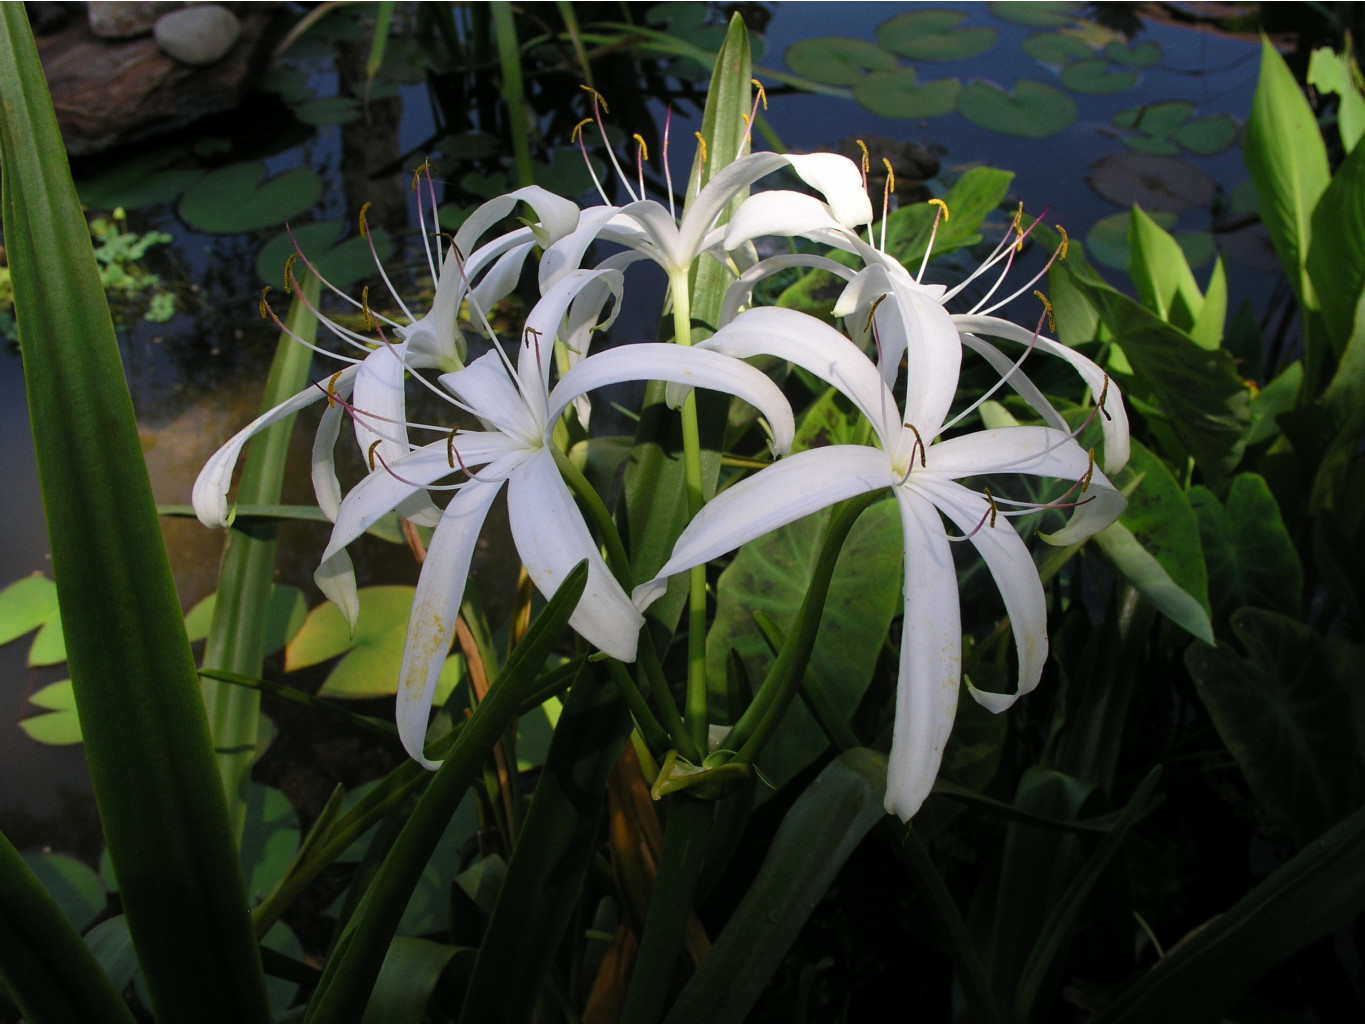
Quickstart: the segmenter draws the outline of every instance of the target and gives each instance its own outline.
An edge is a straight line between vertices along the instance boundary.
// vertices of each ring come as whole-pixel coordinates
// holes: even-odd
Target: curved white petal
[[[703,506],[676,541],[671,555],[654,579],[634,588],[632,599],[643,610],[666,590],[668,577],[708,561],[806,515],[853,496],[896,485],[897,479],[892,473],[885,453],[871,447],[846,445],[809,449],[774,463],[728,489]]]
[[[466,349],[464,339],[458,325],[458,314],[466,289],[458,255],[452,246],[443,260],[430,309],[425,315],[410,325],[398,328],[396,333],[406,344],[407,362],[413,367],[434,366],[449,371],[462,365]]]
[[[700,234],[689,247],[681,239],[678,226],[669,210],[656,201],[643,199],[620,208],[615,219],[610,224],[610,231],[604,228],[601,237],[617,241],[647,252],[666,269],[684,269],[690,266],[697,253]],[[637,232],[638,236],[632,241],[630,235]]]
[[[543,404],[537,414],[546,417],[543,402],[548,390],[554,343],[565,331],[564,322],[573,303],[587,289],[591,289],[597,313],[610,296],[614,296],[619,304],[624,287],[624,277],[621,270],[598,267],[590,270],[572,270],[560,277],[541,298],[527,315],[518,354],[517,367],[526,398]]]
[[[590,566],[584,593],[569,621],[571,627],[595,646],[620,661],[634,661],[642,617],[609,571],[549,452],[542,450],[524,461],[508,479],[508,516],[516,547],[532,582],[549,599],[578,562],[586,558]]]
[[[688,266],[701,247],[702,241],[726,206],[756,180],[791,162],[786,156],[768,152],[748,154],[734,161],[717,173],[689,202],[683,214],[678,230],[677,253],[686,256],[686,262],[674,264],[680,266]]]
[[[745,307],[750,304],[753,289],[758,282],[768,276],[793,267],[823,270],[847,280],[853,276],[854,271],[829,258],[812,254],[788,253],[763,259],[744,271],[736,281],[728,288],[723,301],[719,322],[721,326],[729,323]]]
[[[834,217],[843,227],[851,229],[870,223],[873,218],[873,210],[865,189],[860,169],[847,157],[831,153],[816,153],[801,155],[787,155],[787,161],[796,173],[809,185],[824,195]]]
[[[908,275],[888,273],[889,298],[877,311],[877,325],[886,339],[888,331],[896,337],[895,347],[903,347],[907,364],[906,391],[903,413],[905,422],[914,424],[926,442],[939,433],[956,396],[961,364],[961,346],[957,331],[948,315],[931,292],[918,286]]]
[[[589,247],[602,237],[609,223],[620,213],[619,208],[610,206],[597,206],[581,212],[575,230],[566,234],[545,250],[541,258],[538,271],[538,286],[543,295],[562,275],[581,267]]]
[[[1024,373],[1022,367],[1015,369],[1015,362],[992,344],[970,333],[960,333],[962,345],[982,356],[1002,377],[1011,388],[1050,426],[1069,433],[1069,425],[1047,398]]]
[[[236,463],[245,445],[256,433],[314,403],[327,397],[327,386],[311,385],[257,418],[237,433],[208,460],[197,477],[192,492],[192,503],[199,520],[207,527],[229,526],[233,518],[226,501]],[[353,364],[345,369],[331,386],[339,395],[349,394],[357,372],[357,365]]]
[[[1018,663],[1018,682],[1015,694],[990,693],[971,688],[972,694],[982,706],[995,713],[1005,710],[1020,696],[1034,690],[1040,678],[1047,657],[1046,598],[1032,556],[1007,519],[998,516],[994,524],[979,525],[991,509],[985,497],[951,481],[936,480],[928,487],[920,486],[933,503],[965,533],[972,533],[970,541],[985,562],[1000,592],[1015,640]]]
[[[938,512],[929,500],[903,487],[895,491],[904,535],[904,612],[893,736],[888,768],[885,810],[907,822],[917,811],[933,786],[956,713],[961,667],[961,631],[957,578],[949,543]]]
[[[334,523],[342,497],[340,484],[335,471],[334,453],[345,409],[338,403],[331,401],[322,416],[312,445],[311,476],[315,495],[320,508],[329,521]]]
[[[315,582],[326,599],[338,607],[353,634],[359,614],[358,594],[353,564],[347,551],[343,548],[322,559],[314,575]]]
[[[528,446],[539,446],[544,428],[543,413],[543,392],[532,387],[530,400],[517,385],[498,351],[490,351],[472,362],[463,369],[440,377],[440,383],[481,419]],[[534,401],[542,408],[534,410],[529,401]]]
[[[739,358],[749,358],[761,354],[772,355],[799,365],[839,389],[857,405],[884,443],[893,442],[901,432],[901,422],[895,400],[883,382],[876,368],[861,350],[837,330],[812,316],[794,310],[775,307],[762,307],[745,311],[714,335],[697,346]]]
[[[1026,345],[1033,343],[1036,350],[1061,358],[1071,365],[1087,384],[1096,403],[1103,401],[1101,419],[1104,441],[1104,468],[1107,473],[1115,473],[1127,463],[1130,451],[1128,418],[1118,389],[1099,366],[1087,357],[1060,343],[1042,336],[1035,337],[1034,332],[998,317],[977,315],[956,315],[951,317],[959,331],[1003,339]]]
[[[691,347],[660,343],[642,343],[602,351],[574,366],[561,379],[550,396],[548,424],[552,424],[576,396],[607,385],[632,380],[657,380],[720,391],[737,396],[757,408],[766,418],[773,433],[773,448],[780,453],[788,452],[794,435],[794,423],[789,404],[778,388],[760,371],[731,357],[699,346]]]
[[[396,713],[399,736],[409,755],[433,771],[440,763],[425,758],[424,741],[436,687],[455,632],[456,621],[474,549],[489,508],[501,485],[501,481],[488,482],[472,481],[455,494],[437,526],[425,558],[414,597],[401,664]]]
[[[578,222],[579,210],[578,205],[537,186],[527,186],[489,200],[476,209],[462,224],[457,231],[454,242],[459,252],[469,256],[474,252],[479,238],[490,228],[512,213],[519,202],[525,202],[534,210],[539,221],[537,235],[538,244],[545,246],[573,231]]]
[[[490,268],[480,276],[468,294],[471,309],[486,315],[494,305],[513,291],[519,282],[526,259],[538,244],[532,239],[513,246],[497,257]],[[466,274],[478,271],[471,260],[471,266],[466,268]]]
[[[806,194],[782,190],[759,192],[746,200],[735,213],[726,228],[724,245],[727,250],[736,248],[746,242],[763,236],[808,237],[818,234],[840,248],[851,251],[855,248],[846,230],[824,202]]]
[[[405,381],[408,370],[406,342],[378,346],[361,363],[355,379],[352,401],[354,434],[361,453],[373,467],[378,468],[378,461],[369,457],[376,450],[389,465],[409,452],[406,418]]]

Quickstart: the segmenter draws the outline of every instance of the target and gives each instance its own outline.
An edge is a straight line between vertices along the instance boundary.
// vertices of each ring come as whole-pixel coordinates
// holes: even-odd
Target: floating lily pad
[[[55,583],[45,576],[35,574],[19,580],[0,590],[0,645],[10,642],[36,629],[38,633],[30,647],[26,665],[31,668],[59,664],[66,660],[66,654]]]
[[[899,66],[895,56],[883,48],[865,40],[846,37],[823,37],[799,41],[786,49],[784,58],[789,69],[793,72],[822,83],[839,86],[850,86],[856,84],[871,70],[890,70]]]
[[[78,719],[72,683],[69,679],[56,682],[41,688],[30,696],[30,702],[47,711],[19,720],[19,726],[35,742],[53,746],[77,744],[83,742],[83,734]]]
[[[172,201],[182,194],[187,187],[202,176],[204,172],[196,168],[162,169],[183,154],[184,150],[171,150],[136,157],[118,164],[96,178],[76,185],[82,204],[93,209],[106,210],[117,208],[134,209]]]
[[[1152,39],[1128,46],[1117,41],[1109,43],[1104,50],[1105,57],[1114,63],[1126,67],[1137,69],[1151,67],[1160,63],[1162,56],[1161,45]]]
[[[977,80],[964,87],[958,98],[958,111],[977,125],[1003,134],[1033,138],[1040,138],[1055,134],[1069,127],[1078,117],[1078,109],[1074,101],[1054,87],[1026,80],[1017,81],[1012,94],[992,83]]]
[[[1084,42],[1072,34],[1056,32],[1031,34],[1022,41],[1021,47],[1029,56],[1043,63],[1054,66],[1064,66],[1072,62],[1092,59],[1096,52]]]
[[[294,107],[294,115],[298,120],[311,125],[338,125],[350,123],[359,119],[362,115],[361,105],[355,98],[346,96],[336,96],[316,99],[301,103]]]
[[[549,153],[548,162],[533,162],[532,167],[533,182],[537,185],[561,196],[572,198],[593,190],[593,173],[601,180],[605,166],[593,156],[591,173],[580,152],[576,147],[554,149]]]
[[[307,610],[302,591],[296,587],[281,585],[272,585],[265,613],[265,637],[264,654],[270,654],[281,649],[300,629],[306,617]],[[216,591],[198,602],[185,616],[185,625],[188,639],[192,643],[208,638],[216,601]]]
[[[1171,157],[1130,152],[1117,152],[1109,155],[1091,165],[1088,180],[1097,193],[1125,209],[1137,204],[1150,214],[1154,211],[1178,212],[1193,206],[1207,206],[1212,200],[1216,187],[1212,178],[1189,162]]]
[[[885,48],[912,60],[950,61],[971,58],[987,51],[993,46],[998,36],[998,29],[985,26],[958,28],[968,15],[960,11],[915,10],[900,14],[883,23],[876,30],[877,41]]]
[[[1227,115],[1217,115],[1192,121],[1176,129],[1172,134],[1172,139],[1185,149],[1197,155],[1212,155],[1228,149],[1237,141],[1238,131],[1236,123]]]
[[[489,199],[507,192],[510,188],[510,182],[506,174],[499,172],[488,174],[476,172],[471,172],[464,175],[460,180],[461,187],[470,193],[484,199]]]
[[[1022,0],[1022,2],[991,2],[988,6],[991,14],[1003,21],[1017,25],[1034,28],[1055,27],[1072,23],[1084,17],[1083,5],[1065,0]]]
[[[1128,237],[1131,212],[1123,211],[1103,218],[1091,227],[1085,238],[1085,251],[1094,261],[1117,270],[1128,271],[1131,252]],[[1208,262],[1214,254],[1213,237],[1207,232],[1177,232],[1174,237],[1191,267],[1198,267]],[[1150,213],[1151,219],[1169,232],[1178,219],[1174,213],[1157,211]]]
[[[1094,95],[1109,95],[1126,91],[1136,85],[1139,79],[1138,71],[1131,70],[1116,70],[1107,62],[1097,58],[1073,63],[1063,68],[1060,74],[1060,80],[1065,87],[1073,91]]]
[[[1187,101],[1165,101],[1128,109],[1115,114],[1111,122],[1115,127],[1125,130],[1142,130],[1152,134],[1166,134],[1185,122],[1196,108],[1194,104]]]
[[[343,292],[359,281],[376,276],[376,255],[381,263],[392,255],[395,246],[387,232],[377,229],[371,231],[374,249],[372,254],[369,242],[358,234],[339,242],[348,222],[338,220],[305,225],[292,229],[299,248],[327,281]],[[282,268],[296,248],[288,233],[282,232],[261,248],[256,261],[256,271],[261,280],[278,288],[282,285]]]
[[[312,610],[298,633],[286,648],[285,670],[292,671],[344,655],[317,693],[320,697],[369,698],[392,695],[397,692],[402,653],[415,588],[406,586],[376,586],[359,589],[359,612],[354,637],[340,610],[329,601]],[[442,704],[463,675],[463,658],[457,655],[447,660],[438,685],[435,704]]]
[[[866,109],[881,116],[897,118],[928,118],[948,113],[954,110],[962,85],[957,79],[944,79],[917,85],[915,70],[910,67],[893,71],[874,71],[854,87],[854,99]]]
[[[1139,131],[1143,134],[1126,138],[1125,143],[1129,148],[1145,153],[1174,155],[1182,149],[1201,155],[1211,155],[1225,150],[1236,142],[1238,134],[1237,123],[1226,115],[1216,115],[1195,120],[1189,120],[1196,108],[1194,104],[1186,101],[1168,101],[1125,110],[1115,115],[1111,122],[1118,128],[1131,131]]]
[[[322,181],[314,171],[306,167],[291,169],[262,182],[266,169],[262,162],[232,164],[212,172],[200,179],[187,190],[181,202],[180,213],[188,225],[196,230],[213,233],[235,234],[276,226],[306,211],[317,202],[322,193]]]

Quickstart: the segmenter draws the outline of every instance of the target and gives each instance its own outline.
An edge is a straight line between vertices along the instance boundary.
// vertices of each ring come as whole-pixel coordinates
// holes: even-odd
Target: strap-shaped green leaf
[[[43,75],[21,4],[0,8],[0,140],[3,144],[3,216],[33,432],[69,660],[95,793],[130,928],[158,1019],[241,1024],[269,1019],[260,966],[191,654],[159,529],[112,325]]]

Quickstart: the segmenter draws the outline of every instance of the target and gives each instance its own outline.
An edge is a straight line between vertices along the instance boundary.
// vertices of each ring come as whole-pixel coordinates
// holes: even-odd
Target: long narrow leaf
[[[36,453],[71,673],[93,784],[126,914],[158,1019],[241,1024],[269,1019],[260,964],[192,658],[165,554],[111,321],[23,5],[0,7],[0,140],[3,144],[3,217]]]

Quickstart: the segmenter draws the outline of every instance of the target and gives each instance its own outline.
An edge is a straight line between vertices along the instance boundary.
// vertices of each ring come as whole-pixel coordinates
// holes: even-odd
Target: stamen
[[[1080,482],[1080,492],[1085,493],[1089,487],[1093,477],[1095,462],[1095,452],[1093,446],[1087,450],[1088,458],[1087,470]]]
[[[751,83],[757,91],[759,101],[760,101],[764,110],[768,109],[768,104],[764,87],[760,81],[755,78],[751,78]]]
[[[881,233],[879,249],[884,252],[885,248],[887,221],[889,214],[889,205],[890,199],[895,189],[895,181],[894,172],[889,159],[883,158],[883,162],[887,175],[884,188]]]
[[[382,442],[382,440],[375,440],[369,447],[367,454],[369,469],[372,473],[374,470],[375,456],[376,450]],[[382,464],[382,455],[381,462]]]
[[[369,286],[367,285],[362,288],[361,303],[361,309],[365,319],[366,329],[372,331],[378,329],[378,325],[376,320],[371,311],[368,301]]]
[[[867,179],[870,169],[870,156],[868,148],[862,139],[855,139],[856,143],[860,149],[862,154],[861,159],[861,169],[863,177],[865,191],[867,186]]]
[[[880,304],[888,298],[888,293],[884,293],[875,300],[870,310],[863,333],[865,334],[872,330],[874,317]]]
[[[705,139],[701,132],[697,131],[694,135],[698,143],[701,164],[705,164],[707,160],[707,148]]]
[[[283,272],[284,289],[291,291],[293,290],[293,282],[292,269],[295,262],[300,258],[298,252],[293,252],[287,257]]]
[[[993,495],[988,487],[983,487],[983,493],[989,505],[989,524],[990,528],[995,528],[998,511]]]
[[[915,446],[913,446],[910,455],[910,460],[913,465],[916,447],[919,451],[919,455],[921,468],[927,468],[926,454],[926,450],[920,433],[914,425],[910,423],[905,423],[904,426],[913,432],[916,439]]]
[[[929,205],[940,207],[942,220],[946,222],[950,220],[950,213],[949,208],[945,201],[939,198],[932,198],[927,201]],[[938,215],[936,215],[936,222],[938,219]]]
[[[1025,233],[1022,229],[1021,225],[1024,208],[1024,204],[1020,200],[1011,227],[1018,234],[1018,238],[1015,247],[1015,252],[1022,252]]]
[[[639,145],[639,151],[641,159],[645,161],[649,160],[646,141],[638,132],[632,135],[634,139]]]
[[[258,305],[260,316],[264,319],[278,319],[273,315],[273,311],[266,299],[267,295],[272,291],[271,287],[267,285],[262,290]]]
[[[934,220],[931,226],[931,231],[919,271],[915,279],[917,284],[921,282],[929,260],[933,247],[940,221],[946,222],[951,218],[948,206],[944,200],[937,198],[928,199],[929,204],[936,207]]]
[[[447,437],[447,451],[448,463],[451,469],[455,469],[455,464],[457,452],[454,446],[454,440],[459,431],[458,428],[452,428]],[[461,467],[464,468],[463,463],[461,458]]]
[[[1112,421],[1112,416],[1108,411],[1106,407],[1107,394],[1109,389],[1110,379],[1106,372],[1103,376],[1103,381],[1101,393],[1097,403],[1098,407],[1107,420]]]
[[[529,347],[534,344],[535,353],[536,355],[537,367],[543,378],[545,370],[541,360],[541,355],[540,340],[543,332],[528,326],[524,328],[523,343]],[[534,336],[534,342],[531,340]]]
[[[1052,305],[1046,296],[1042,291],[1035,289],[1033,293],[1042,303],[1044,307],[1047,320],[1049,325],[1049,328],[1055,335],[1056,331],[1056,323]]]
[[[593,119],[590,117],[583,119],[575,125],[571,131],[570,138],[570,143],[578,142],[583,129],[585,125],[589,125],[593,123]]]
[[[609,113],[609,107],[602,94],[592,87],[585,84],[580,84],[580,88],[592,95],[595,105],[600,104],[601,108],[604,113]]]
[[[670,219],[676,222],[676,215],[674,206],[673,189],[668,153],[671,123],[671,103],[666,109],[666,114],[662,142],[662,156],[666,188],[668,200]]]
[[[334,408],[337,403],[337,398],[336,383],[344,371],[336,371],[328,381],[327,388],[327,401],[330,408]]]
[[[1069,242],[1066,230],[1061,224],[1053,225],[1061,236],[1061,243],[1058,252],[1058,259],[1065,260],[1067,255]]]
[[[646,192],[644,174],[644,164],[648,159],[647,147],[645,141],[641,135],[637,133],[632,136],[637,142],[639,146],[637,153],[637,171],[640,194],[643,198]]]
[[[368,238],[367,212],[372,204],[367,201],[362,207],[359,213],[358,218],[359,233],[361,237]]]

